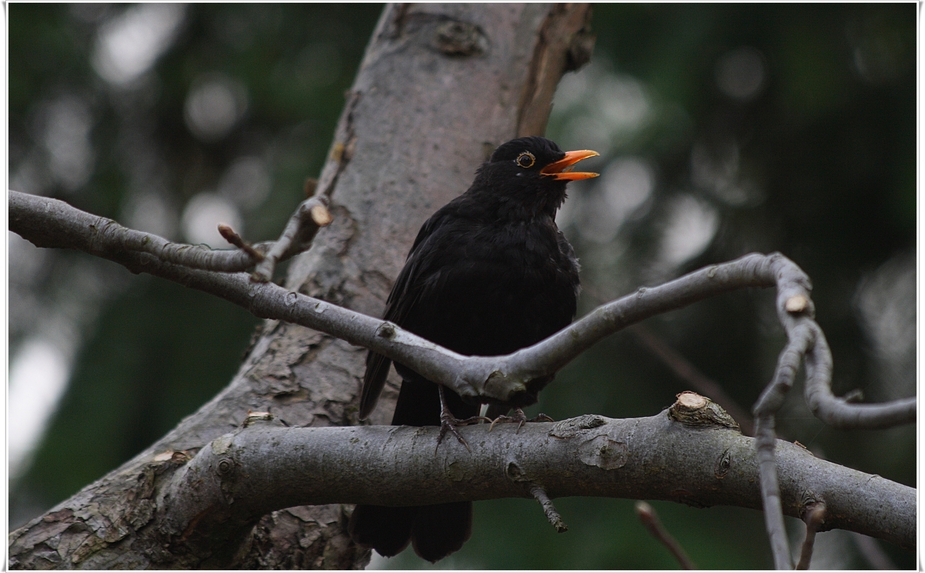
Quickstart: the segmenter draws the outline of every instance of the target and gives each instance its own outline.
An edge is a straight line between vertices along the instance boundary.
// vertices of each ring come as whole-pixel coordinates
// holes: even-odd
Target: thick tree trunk
[[[588,5],[475,4],[389,5],[377,26],[337,129],[331,153],[318,184],[318,193],[330,197],[335,223],[319,232],[313,248],[290,265],[287,287],[377,317],[417,229],[432,211],[466,189],[475,169],[494,146],[517,135],[542,133],[557,81],[566,70],[584,62],[589,54]],[[223,392],[134,459],[10,535],[10,565],[15,568],[291,568],[352,568],[366,565],[370,552],[356,548],[345,534],[343,507],[334,505],[292,508],[264,516],[255,527],[230,528],[210,537],[207,544],[165,539],[158,516],[159,488],[206,444],[241,424],[249,411],[269,411],[293,425],[320,426],[354,424],[365,351],[334,338],[302,327],[272,321],[265,324],[237,375]],[[385,391],[372,423],[387,423],[395,388]]]

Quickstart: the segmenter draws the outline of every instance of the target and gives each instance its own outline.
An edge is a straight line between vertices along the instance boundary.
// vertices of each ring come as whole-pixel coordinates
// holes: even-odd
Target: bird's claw
[[[475,416],[464,419],[459,419],[454,416],[446,409],[440,416],[441,422],[441,427],[437,442],[438,447],[447,433],[452,433],[461,444],[465,446],[467,450],[471,453],[471,449],[468,443],[460,434],[456,428],[459,426],[464,426],[474,424],[483,421],[492,421],[488,418],[483,416]]]
[[[501,415],[496,418],[492,421],[488,431],[491,432],[494,427],[496,423],[512,423],[516,422],[518,425],[515,434],[527,420],[521,411],[521,416],[518,417],[515,413],[515,416]]]
[[[511,416],[505,415],[500,415],[492,421],[488,431],[490,432],[496,423],[517,423],[518,425],[515,433],[519,431],[522,426],[527,422],[555,422],[552,418],[542,413],[531,419],[527,419],[525,414],[522,409],[516,408]]]

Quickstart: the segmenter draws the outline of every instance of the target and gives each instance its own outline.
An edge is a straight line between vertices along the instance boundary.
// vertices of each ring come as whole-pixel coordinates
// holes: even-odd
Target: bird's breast
[[[571,254],[563,251],[559,243],[558,231],[554,224],[520,222],[490,226],[474,236],[466,247],[466,258],[472,268],[492,269],[492,276],[481,278],[489,283],[481,287],[487,292],[494,293],[492,299],[496,304],[490,306],[500,315],[520,319],[524,314],[537,313],[543,315],[554,312],[549,306],[574,304],[574,294],[569,294],[577,284],[577,264]]]
[[[483,229],[474,237],[473,246],[478,248],[480,243],[492,249],[492,251],[501,255],[520,259],[541,257],[545,255],[554,254],[559,250],[556,241],[557,235],[554,227],[538,223],[518,222],[489,226]]]
[[[456,220],[434,234],[416,255],[418,267],[413,279],[414,303],[401,325],[433,341],[464,354],[494,355],[505,354],[539,341],[567,325],[575,315],[578,278],[577,263],[552,221],[477,222]]]

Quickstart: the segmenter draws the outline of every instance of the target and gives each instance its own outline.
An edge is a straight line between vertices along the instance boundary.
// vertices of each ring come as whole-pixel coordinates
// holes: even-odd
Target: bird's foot
[[[447,406],[444,393],[444,389],[441,385],[439,388],[439,395],[441,408],[440,417],[440,423],[441,427],[437,442],[437,448],[447,433],[452,433],[461,444],[471,453],[471,449],[468,443],[460,434],[456,428],[462,426],[473,424],[482,421],[489,421],[491,420],[483,416],[474,416],[463,419],[459,419],[454,416]]]
[[[441,421],[441,427],[437,442],[437,447],[441,443],[447,433],[452,433],[461,444],[465,446],[467,450],[471,452],[471,449],[468,443],[460,434],[456,428],[460,426],[464,426],[478,423],[482,421],[492,421],[488,418],[483,416],[475,416],[464,419],[459,419],[454,416],[447,410],[441,413],[440,419]]]
[[[518,424],[516,432],[527,422],[554,422],[553,418],[541,413],[531,419],[527,419],[525,414],[522,409],[516,408],[514,411],[512,416],[504,415],[500,415],[492,421],[488,431],[490,432],[496,423],[516,423]]]

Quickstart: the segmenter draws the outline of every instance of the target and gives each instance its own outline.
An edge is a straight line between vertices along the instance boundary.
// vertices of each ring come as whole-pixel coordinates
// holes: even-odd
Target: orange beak
[[[576,163],[582,160],[599,155],[599,153],[589,150],[567,151],[564,158],[548,165],[541,170],[541,174],[552,177],[557,180],[565,180],[569,181],[580,180],[598,177],[599,173],[589,172],[575,172],[571,170]]]

